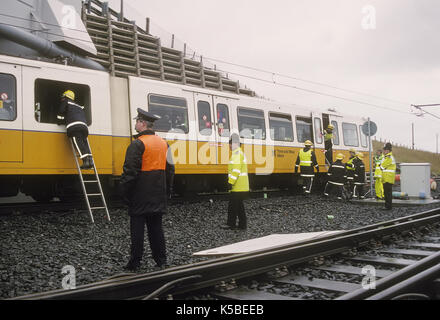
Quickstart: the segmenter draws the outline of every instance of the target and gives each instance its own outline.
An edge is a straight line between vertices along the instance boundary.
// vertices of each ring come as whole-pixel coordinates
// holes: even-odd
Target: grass
[[[413,149],[409,149],[403,146],[393,145],[393,149],[392,152],[395,158],[397,163],[431,163],[431,175],[440,175],[440,155],[430,152]],[[379,141],[373,140],[373,156],[378,149],[382,149],[385,143]]]

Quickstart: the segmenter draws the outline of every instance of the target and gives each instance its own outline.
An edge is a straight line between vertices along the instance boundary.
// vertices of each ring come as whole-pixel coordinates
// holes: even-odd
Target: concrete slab
[[[335,231],[327,231],[315,232],[292,234],[274,234],[263,237],[243,241],[224,246],[193,253],[193,256],[227,256],[237,254],[254,252],[259,250],[273,248],[284,245],[299,243],[308,240],[317,239],[321,237],[343,232],[345,230],[339,230]]]
[[[440,200],[436,199],[411,199],[411,198],[407,200],[397,199],[393,199],[392,203],[394,207],[395,206],[417,206],[433,204],[440,204]],[[367,198],[366,199],[358,200],[351,200],[351,202],[358,204],[362,204],[377,205],[384,206],[384,200],[371,199]]]

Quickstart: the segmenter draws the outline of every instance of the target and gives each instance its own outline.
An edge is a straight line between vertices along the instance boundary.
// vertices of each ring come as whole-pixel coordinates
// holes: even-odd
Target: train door
[[[0,162],[23,162],[23,129],[22,106],[22,67],[19,65],[0,63]]]
[[[317,158],[318,164],[327,164],[326,161],[324,154],[324,142],[323,129],[321,115],[317,113],[312,113],[312,121],[313,129],[314,143],[315,153]]]
[[[198,165],[213,165],[217,164],[217,138],[214,123],[214,113],[213,98],[211,95],[198,93],[194,93],[194,100],[196,120],[197,154],[197,161]]]

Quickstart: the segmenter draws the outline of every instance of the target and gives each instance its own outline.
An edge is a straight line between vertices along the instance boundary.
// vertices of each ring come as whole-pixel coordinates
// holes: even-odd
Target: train
[[[117,195],[118,180],[122,173],[126,149],[135,135],[133,118],[137,113],[137,108],[142,108],[162,117],[154,123],[156,134],[166,139],[172,150],[176,171],[174,193],[179,194],[227,190],[227,169],[230,151],[228,143],[231,132],[239,133],[248,164],[251,190],[271,187],[290,188],[297,184],[300,175],[294,173],[294,162],[305,140],[312,140],[320,169],[319,178],[327,172],[324,154],[324,140],[321,132],[331,123],[334,127],[333,153],[344,153],[347,160],[350,147],[364,153],[368,153],[368,140],[360,128],[366,119],[341,114],[333,110],[321,111],[284,104],[257,97],[248,96],[212,89],[134,76],[122,77],[112,75],[108,72],[0,54],[0,197],[15,196],[20,192],[30,196],[37,201],[49,201],[55,198],[66,200],[81,193],[77,168],[69,139],[66,135],[65,126],[56,125],[56,116],[61,94],[68,89],[74,91],[77,103],[85,107],[89,131],[89,140],[95,163],[106,194]],[[365,160],[367,172],[369,163]]]

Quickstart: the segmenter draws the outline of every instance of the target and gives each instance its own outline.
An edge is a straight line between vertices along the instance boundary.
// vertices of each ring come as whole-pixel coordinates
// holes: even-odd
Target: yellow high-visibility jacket
[[[384,156],[384,160],[382,162],[380,166],[380,168],[382,171],[382,182],[385,183],[389,183],[394,184],[395,180],[396,164],[395,159],[392,154],[392,152],[389,152],[388,154]]]
[[[379,157],[375,156],[374,158],[375,164],[375,168],[374,177],[377,179],[382,178],[382,169],[381,171],[380,166],[385,156],[381,155]]]
[[[233,150],[229,163],[228,168],[228,183],[232,185],[231,192],[245,192],[249,191],[249,185],[247,163],[246,158],[241,148],[236,148],[238,149]]]

